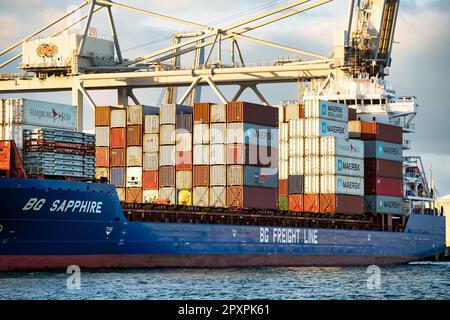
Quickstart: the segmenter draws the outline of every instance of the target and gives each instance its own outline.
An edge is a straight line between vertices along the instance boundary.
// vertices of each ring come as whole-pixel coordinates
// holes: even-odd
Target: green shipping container
[[[288,211],[289,206],[288,205],[288,197],[286,196],[279,196],[278,207],[279,209],[284,211]]]

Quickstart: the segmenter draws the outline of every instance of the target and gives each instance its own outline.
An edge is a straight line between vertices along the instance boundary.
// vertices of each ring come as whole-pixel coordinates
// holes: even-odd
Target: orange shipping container
[[[96,166],[99,167],[109,167],[109,148],[107,147],[96,147]]]
[[[210,110],[212,103],[194,103],[194,109],[193,113],[194,123],[209,123],[210,121]]]
[[[143,193],[142,188],[134,188],[130,187],[132,188],[126,188],[126,202],[129,203],[143,203]]]
[[[110,154],[110,167],[125,167],[126,165],[126,149],[111,149]]]
[[[192,170],[192,151],[177,151],[176,154],[176,170]]]
[[[132,125],[127,127],[127,146],[142,146],[143,136],[143,134],[142,125]]]
[[[316,213],[320,212],[320,199],[319,194],[306,194],[303,196],[304,204],[304,212],[307,212]]]
[[[200,186],[208,187],[210,183],[210,166],[207,166],[203,165],[201,166],[194,166],[193,169],[193,186],[196,187],[202,187]]]
[[[95,109],[95,126],[110,126],[111,116],[111,111],[117,108],[115,108],[111,106],[97,106]]]
[[[143,174],[143,186],[144,190],[158,189],[159,187],[159,171],[157,170],[150,170],[148,171],[144,171]]]
[[[279,182],[279,196],[287,196],[289,193],[288,187],[289,183],[288,184],[289,180],[287,179],[280,179]]]
[[[304,210],[304,196],[300,194],[293,194],[288,196],[289,210],[289,211],[298,212],[303,212]]]
[[[110,147],[113,148],[126,148],[126,129],[124,128],[112,128],[110,131]]]

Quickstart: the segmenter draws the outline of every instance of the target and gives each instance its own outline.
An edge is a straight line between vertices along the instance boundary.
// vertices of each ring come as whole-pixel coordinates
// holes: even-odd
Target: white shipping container
[[[95,127],[95,134],[96,146],[101,147],[109,147],[110,145],[110,127]]]
[[[160,146],[159,160],[160,166],[175,166],[176,164],[176,156],[175,145],[171,146]]]
[[[95,175],[96,179],[106,178],[109,182],[110,174],[110,169],[107,167],[96,167],[95,170]]]
[[[143,160],[143,166],[144,170],[158,170],[159,168],[159,153],[157,152],[153,152],[155,153],[144,153]]]
[[[289,123],[289,137],[304,137],[305,133],[305,120],[303,119],[298,119],[294,120],[290,120]]]
[[[127,147],[127,153],[126,157],[127,159],[126,164],[127,162],[127,167],[142,167],[143,160],[142,147],[132,146],[131,147]]]
[[[144,134],[143,139],[143,151],[148,153],[157,152],[159,151],[159,135],[157,134]]]
[[[226,104],[213,104],[215,105],[211,105],[210,114],[210,122],[213,123],[225,123],[226,121]]]
[[[176,171],[176,187],[179,189],[191,189],[192,187],[192,171],[190,170],[185,170],[181,171]]]
[[[361,140],[347,139],[332,137],[321,137],[321,155],[338,156],[355,158],[362,159],[364,158],[364,141]]]
[[[279,178],[280,180],[284,179],[288,179],[289,173],[289,161],[287,160],[280,160],[278,164],[278,168]]]
[[[126,187],[142,187],[142,167],[127,167],[126,170]]]
[[[289,146],[290,146],[288,142],[280,142],[279,145],[279,150],[278,148],[279,155],[279,159],[282,160],[288,160],[289,158],[290,153]]]
[[[353,195],[364,196],[364,178],[335,175],[322,175],[320,179],[321,187],[321,194],[340,194]]]
[[[320,138],[318,137],[309,137],[304,139],[306,140],[304,141],[305,145],[305,149],[304,155],[307,156],[319,156],[320,154]]]
[[[305,168],[304,166],[305,170],[304,171],[305,175],[318,175],[321,173],[320,166],[321,162],[320,161],[320,157],[318,156],[308,156],[304,158]]]
[[[126,126],[126,114],[127,114],[125,109],[116,109],[111,111],[111,128],[125,128]]]
[[[210,193],[210,197],[209,206],[214,207],[226,207],[226,196],[227,190],[226,192],[226,187],[218,186],[214,187],[211,187],[209,193]]]
[[[159,115],[146,115],[144,118],[144,132],[147,133],[159,133]]]
[[[209,124],[197,123],[196,122],[193,126],[193,138],[194,144],[209,144],[210,140],[209,129]]]
[[[209,188],[207,187],[194,187],[193,190],[193,205],[196,206],[206,207],[209,206]]]
[[[210,143],[213,144],[226,144],[227,142],[226,129],[227,131],[227,124],[225,123],[214,123],[210,125]]]
[[[324,101],[317,99],[308,99],[304,101],[305,103],[305,118],[317,118],[328,119],[337,121],[348,122],[348,109],[347,105],[341,104],[334,102]]]
[[[304,173],[304,164],[305,158],[301,156],[292,156],[290,157],[289,158],[289,164],[288,175],[303,175]],[[286,178],[281,178],[284,179]]]
[[[210,158],[209,156],[210,165],[223,165],[227,164],[227,145],[225,144],[213,144],[215,145],[210,145]]]
[[[289,141],[289,156],[304,156],[304,143],[305,139],[301,137],[291,137]]]
[[[196,165],[209,165],[210,163],[209,159],[210,153],[210,145],[208,144],[199,144],[193,146],[193,164]]]
[[[226,186],[227,184],[227,166],[225,165],[213,165],[215,166],[210,166],[210,185],[213,186]]]
[[[323,119],[305,119],[305,137],[315,137],[332,136],[342,138],[348,138],[348,126],[346,122],[341,122]]]
[[[289,131],[289,123],[279,123],[279,141],[282,142],[287,142],[290,140]]]
[[[176,139],[176,132],[175,125],[171,125],[170,124],[166,125],[161,125],[160,128],[160,134],[159,132],[160,140],[160,145],[175,145]]]
[[[281,123],[285,122],[285,106],[282,104],[275,107],[279,108],[278,109],[278,119],[279,123]]]
[[[1,126],[0,135],[0,140],[14,140],[15,144],[18,149],[23,149],[23,134],[24,126],[20,124],[7,124]]]
[[[318,175],[305,175],[304,178],[304,186],[305,194],[319,194],[320,192],[320,176]]]
[[[176,202],[176,189],[172,187],[162,187],[164,188],[159,188],[159,199],[162,200],[168,201],[171,204],[175,204]]]
[[[321,175],[340,175],[360,177],[364,177],[364,159],[349,158],[345,157],[327,156],[323,156],[320,158],[321,164]]]
[[[146,203],[152,203],[156,202],[159,198],[159,190],[157,189],[153,190],[143,190],[143,202]]]
[[[161,104],[160,109],[160,124],[175,124],[176,116],[176,105],[174,104]]]
[[[295,120],[300,118],[300,111],[301,107],[299,104],[289,103],[284,107],[285,109],[285,121],[288,122],[291,120]]]
[[[135,105],[131,106],[127,106],[127,125],[141,125],[145,124],[143,123],[145,115],[156,114],[157,114],[159,110],[155,107],[146,106],[140,105]]]
[[[192,133],[184,131],[181,131],[176,133],[176,151],[183,151],[187,152],[192,151]]]
[[[7,107],[4,107],[5,101],[4,103],[5,99],[0,99],[0,125],[3,125],[4,124],[5,114],[5,108]]]

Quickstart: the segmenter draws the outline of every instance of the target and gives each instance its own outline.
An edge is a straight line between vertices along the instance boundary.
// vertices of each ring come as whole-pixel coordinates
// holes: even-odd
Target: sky
[[[401,0],[389,79],[394,90],[401,96],[416,96],[419,103],[419,112],[415,119],[416,132],[412,137],[412,149],[407,153],[421,156],[427,175],[430,164],[433,169],[433,175],[438,193],[442,195],[450,193],[450,59],[450,0]],[[335,35],[346,27],[348,7],[348,0],[336,0],[330,3],[251,32],[249,35],[270,41],[326,55],[331,53]],[[227,25],[236,21],[289,2],[289,0],[171,0],[167,1],[115,0],[139,8],[216,27]],[[193,31],[190,27],[114,8],[112,13],[115,17],[121,47],[125,57],[133,58],[171,44],[172,32]],[[4,25],[12,28],[0,28],[0,51],[65,12],[82,1],[64,0],[57,1],[45,0],[0,0],[0,18]],[[240,45],[247,64],[261,64],[270,63],[282,56],[296,56],[289,52],[241,41]],[[297,99],[296,85],[261,85],[262,92],[271,104],[276,104],[283,100]],[[21,94],[22,97],[66,103],[70,103],[70,93],[53,93],[49,94]],[[137,98],[144,104],[155,105],[161,93],[161,89],[146,89],[136,91]],[[99,12],[94,18],[92,24],[101,36],[110,36],[109,27],[104,13]],[[113,104],[117,101],[113,94],[104,91],[90,93],[97,105]],[[206,87],[202,92],[204,101],[216,101],[215,95]],[[93,127],[92,116],[87,108],[85,122],[87,127]],[[231,86],[222,89],[226,97],[230,97],[237,88]],[[20,48],[0,58],[0,62],[20,52]],[[256,101],[253,94],[246,92],[241,99]],[[14,64],[0,72],[19,72]],[[182,61],[183,65],[190,66],[189,57]],[[53,31],[66,25],[60,22]],[[224,51],[231,51],[227,43]],[[0,97],[10,97],[18,95],[0,95]],[[80,30],[83,25],[79,25],[76,29]]]

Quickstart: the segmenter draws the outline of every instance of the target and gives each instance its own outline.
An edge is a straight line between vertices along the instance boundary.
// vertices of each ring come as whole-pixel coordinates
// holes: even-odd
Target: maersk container
[[[186,132],[178,132],[178,130],[175,137],[176,143],[176,151],[192,152],[192,133]]]
[[[320,178],[320,193],[325,194],[344,194],[351,195],[364,196],[364,178],[335,175],[321,175]]]
[[[319,175],[321,172],[320,162],[320,157],[318,156],[308,156],[304,158],[304,174],[307,175]]]
[[[209,188],[209,206],[214,207],[226,207],[227,199],[227,188],[224,186],[213,186]]]
[[[159,133],[159,125],[160,127],[159,120],[159,115],[146,115],[144,118],[144,132],[147,134],[155,134]]]
[[[304,192],[304,186],[305,180],[303,175],[290,175],[288,179],[288,194],[303,194]]]
[[[237,186],[263,187],[264,188],[278,188],[278,174],[277,169],[273,168],[269,168],[250,166],[234,165],[230,165],[227,169],[227,185],[232,186],[232,185]]]
[[[157,134],[144,134],[143,141],[143,150],[144,152],[149,153],[158,152],[159,150],[159,135]]]
[[[291,156],[290,158],[289,156],[288,167],[288,175],[303,175],[304,173],[304,160],[305,158],[301,156]],[[281,166],[280,169],[281,171]]]
[[[160,124],[171,124],[175,125],[176,123],[176,114],[192,113],[193,112],[193,108],[189,106],[178,105],[172,104],[161,104],[160,109]]]
[[[162,187],[175,187],[176,183],[176,170],[174,166],[163,166],[159,167],[159,186]]]
[[[320,138],[318,137],[308,137],[304,139],[304,155],[307,156],[319,156],[320,154]]]
[[[159,198],[159,191],[158,189],[154,189],[152,190],[143,190],[143,202],[146,203],[152,203],[156,202]]]
[[[158,170],[159,166],[159,153],[155,152],[156,153],[144,153],[143,158],[143,169],[146,170]]]
[[[209,188],[207,187],[194,187],[193,190],[193,200],[192,202],[194,206],[206,207],[209,206]]]
[[[289,130],[289,123],[280,123],[279,126],[279,141],[282,142],[288,142],[290,141]]]
[[[401,215],[403,212],[404,201],[402,197],[381,196],[369,195],[364,196],[365,212],[369,213],[373,213]]]
[[[305,120],[303,119],[298,119],[294,120],[290,120],[289,123],[289,136],[290,138],[297,137],[304,137],[305,135]]]
[[[95,127],[96,145],[96,146],[103,147],[109,147],[110,145],[110,128],[108,127]]]
[[[210,155],[209,157],[210,165],[226,165],[227,163],[227,145],[225,144],[211,144],[210,147]]]
[[[159,188],[159,199],[165,201],[166,201],[170,204],[176,204],[176,189],[173,187],[161,187],[163,188]]]
[[[125,168],[123,167],[115,167],[110,169],[111,171],[111,184],[113,184],[117,187],[125,187]]]
[[[126,120],[127,120],[126,113],[127,111],[124,109],[116,109],[111,111],[111,128],[125,128],[127,123]]]
[[[211,186],[226,186],[227,184],[227,166],[225,165],[211,165],[213,166],[209,166],[209,182]]]
[[[318,99],[308,99],[304,101],[305,103],[305,118],[316,118],[327,119],[337,121],[348,122],[348,106],[346,105],[334,102],[320,100]]]
[[[194,145],[197,144],[209,144],[210,140],[209,128],[209,124],[200,123],[196,123],[193,127],[193,141]]]
[[[226,121],[226,104],[213,104],[212,106],[211,104],[210,115],[210,122],[213,123],[225,123]]]
[[[179,189],[191,189],[192,187],[192,170],[185,170],[183,171],[176,171],[176,187]]]
[[[128,106],[127,109],[127,125],[143,125],[144,123],[144,117],[147,115],[155,115],[159,114],[159,108],[155,107],[139,105],[135,105],[133,106]]]
[[[305,154],[305,139],[302,137],[291,137],[288,143],[289,149],[289,156],[304,156]]]
[[[209,165],[210,163],[209,159],[210,153],[210,145],[208,144],[199,144],[193,146],[193,164],[196,165]]]
[[[271,127],[252,124],[244,123],[227,123],[227,144],[248,144],[259,145],[269,147],[276,147],[278,144],[278,129],[275,127]]]
[[[323,156],[335,156],[348,157],[362,159],[364,158],[364,142],[360,140],[350,139],[346,139],[334,137],[328,136],[330,137],[321,137],[320,146],[320,154]]]
[[[402,161],[403,157],[402,144],[395,144],[387,142],[381,141],[370,140],[368,141],[364,141],[364,154],[365,158],[374,158],[386,160],[397,161]]]
[[[279,179],[288,179],[289,173],[289,161],[287,160],[280,160],[278,164],[279,175]]]
[[[127,167],[142,167],[143,159],[142,147],[131,146],[133,147],[127,147]]]
[[[160,166],[175,166],[176,164],[176,154],[175,145],[171,145],[173,146],[160,146],[159,160]]]
[[[176,141],[176,132],[175,125],[169,125],[171,124],[167,125],[162,125],[160,126],[160,130],[159,137],[160,145],[175,145]]]
[[[305,137],[315,137],[332,136],[342,138],[348,138],[348,126],[346,122],[342,122],[330,120],[322,119],[305,119]]]
[[[210,137],[210,143],[213,144],[226,144],[227,142],[227,138],[226,133],[227,127],[226,123],[214,123],[210,125],[210,131],[209,129]]]
[[[321,156],[320,159],[320,173],[323,175],[341,175],[359,177],[364,177],[364,160],[352,158],[331,156]]]
[[[142,167],[127,167],[126,170],[126,187],[128,188],[133,187],[142,188]]]
[[[319,194],[320,192],[320,176],[318,175],[305,175],[304,178],[304,193],[307,194]]]

